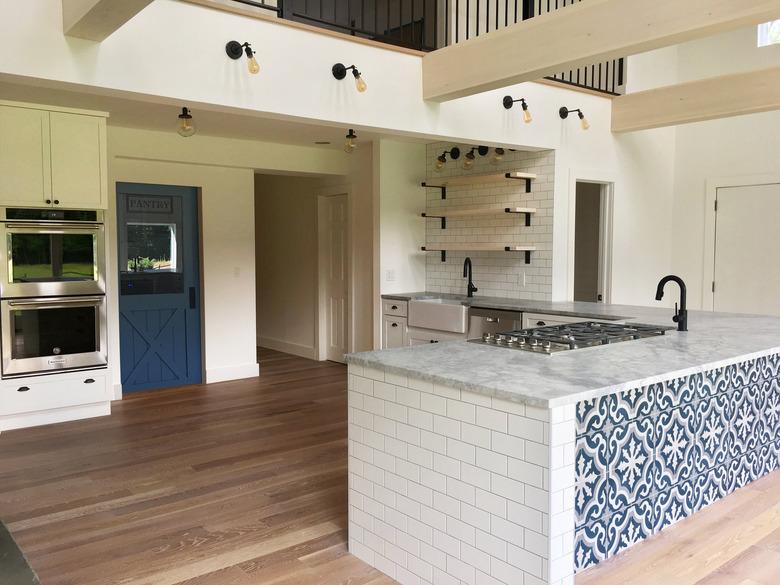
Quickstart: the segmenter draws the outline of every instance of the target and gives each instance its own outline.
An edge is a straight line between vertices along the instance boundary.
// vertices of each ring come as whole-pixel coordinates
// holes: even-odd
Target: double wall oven
[[[0,208],[0,324],[3,378],[52,373],[59,371],[105,367],[107,363],[105,280],[105,237],[102,211],[91,210],[36,209]]]

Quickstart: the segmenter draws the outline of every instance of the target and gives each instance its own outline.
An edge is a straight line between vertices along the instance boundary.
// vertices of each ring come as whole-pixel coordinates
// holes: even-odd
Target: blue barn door
[[[118,260],[120,289],[119,300],[121,381],[124,392],[162,388],[197,383],[202,381],[199,254],[198,189],[187,187],[117,183]]]

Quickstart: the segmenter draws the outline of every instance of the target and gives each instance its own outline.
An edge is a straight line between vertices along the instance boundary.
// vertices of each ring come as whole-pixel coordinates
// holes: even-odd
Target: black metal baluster
[[[465,18],[466,16],[465,29],[465,40],[468,40],[470,36],[470,0],[466,0],[466,13]]]
[[[455,7],[456,5],[455,12],[455,43],[459,42],[460,39],[459,34],[459,6],[460,0],[455,0]]]
[[[477,37],[479,36],[480,14],[480,0],[476,0],[476,17],[475,32]]]

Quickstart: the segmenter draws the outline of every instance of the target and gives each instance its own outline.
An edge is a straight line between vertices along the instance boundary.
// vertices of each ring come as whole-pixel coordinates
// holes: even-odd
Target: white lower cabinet
[[[111,397],[107,370],[92,370],[88,371],[4,380],[0,384],[0,430],[5,430],[80,418],[102,414],[109,414]],[[65,412],[65,409],[79,409],[83,412]]]
[[[406,317],[398,317],[386,314],[383,318],[383,338],[382,349],[389,349],[403,347],[407,346],[407,321]]]

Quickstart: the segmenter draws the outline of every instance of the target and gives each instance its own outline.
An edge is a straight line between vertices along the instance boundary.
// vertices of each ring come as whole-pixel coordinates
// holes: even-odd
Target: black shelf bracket
[[[431,188],[436,188],[441,190],[441,199],[444,200],[446,199],[446,186],[436,185],[430,185],[425,182],[422,182],[421,185],[422,187]]]
[[[531,262],[531,251],[529,250],[525,250],[524,252],[525,260],[525,264],[530,264]],[[506,252],[512,251],[512,248],[506,245],[505,250]]]
[[[422,218],[431,218],[440,219],[441,221],[441,229],[446,229],[446,216],[429,215],[426,213],[421,213]]]
[[[531,184],[532,178],[516,177],[512,176],[511,173],[506,173],[505,176],[506,179],[522,180],[525,181],[526,187],[526,193],[531,193]]]
[[[525,217],[525,226],[527,227],[531,225],[531,213],[527,212],[519,212],[522,213]],[[505,212],[508,213],[518,213],[513,211],[512,212],[512,208],[505,208]]]
[[[440,253],[441,262],[446,262],[446,250],[441,250]],[[422,251],[427,251],[427,247],[423,246],[421,248]]]

